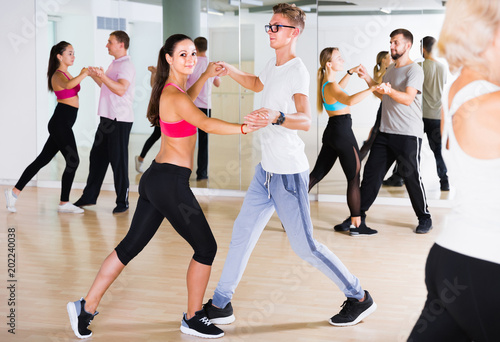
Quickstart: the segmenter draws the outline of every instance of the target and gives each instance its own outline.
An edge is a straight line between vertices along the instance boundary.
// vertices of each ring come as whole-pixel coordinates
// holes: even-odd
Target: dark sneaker
[[[450,190],[449,183],[448,179],[441,179],[440,182],[440,190],[443,191],[448,191]]]
[[[356,236],[354,237],[361,236],[369,236],[376,235],[378,232],[379,231],[369,228],[363,221],[358,228],[352,225],[349,230],[350,230],[350,236]]]
[[[404,181],[403,178],[397,175],[393,175],[387,179],[383,181],[383,185],[386,186],[400,187],[404,185]]]
[[[224,325],[233,323],[235,321],[235,317],[233,313],[233,309],[230,301],[223,310],[212,305],[212,299],[210,299],[203,307],[205,311],[208,318],[215,324],[220,324]]]
[[[89,206],[94,205],[97,203],[92,203],[83,199],[84,198],[81,198],[74,203],[73,204],[78,207]]]
[[[116,206],[113,210],[113,214],[120,213],[127,211],[129,208],[128,206],[120,205]]]
[[[351,217],[347,217],[343,222],[334,226],[334,231],[338,232],[342,232],[349,231],[349,229],[351,225]]]
[[[196,312],[192,318],[188,320],[186,318],[186,314],[184,313],[180,329],[182,333],[199,337],[206,338],[218,338],[224,336],[224,331],[214,325],[206,315],[205,310],[201,310]]]
[[[342,304],[342,308],[340,312],[329,319],[329,323],[335,326],[348,326],[355,325],[375,311],[377,307],[376,303],[373,300],[368,291],[365,290],[365,300],[361,302],[354,298],[349,298]]]
[[[92,336],[92,331],[88,329],[88,328],[94,317],[98,314],[97,310],[94,314],[89,313],[84,309],[85,305],[85,301],[82,297],[79,301],[71,302],[67,303],[67,309],[72,329],[76,336],[81,339],[88,338]]]
[[[417,227],[416,228],[415,233],[419,234],[423,234],[427,233],[433,228],[432,223],[432,219],[430,218],[426,218],[424,219],[419,219],[419,223]]]

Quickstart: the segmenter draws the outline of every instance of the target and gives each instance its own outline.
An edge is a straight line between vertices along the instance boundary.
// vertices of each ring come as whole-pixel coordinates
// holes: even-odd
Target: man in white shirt
[[[256,166],[254,177],[249,187],[241,210],[234,224],[230,247],[221,277],[213,297],[204,307],[210,320],[216,324],[228,324],[234,321],[233,309],[230,301],[238,284],[241,279],[251,253],[271,216],[276,211],[285,229],[294,252],[319,270],[335,283],[343,292],[347,298],[340,313],[333,316],[330,320],[330,324],[340,326],[354,325],[376,310],[376,305],[368,292],[363,290],[359,281],[331,251],[313,238],[308,193],[309,171],[308,161],[304,151],[304,143],[297,134],[298,130],[309,130],[311,122],[311,114],[308,94],[310,77],[305,65],[295,54],[296,42],[305,25],[305,13],[294,5],[283,3],[273,7],[274,14],[266,28],[270,41],[270,46],[276,51],[276,57],[271,59],[259,76],[243,72],[230,65],[223,63],[228,75],[246,88],[256,92],[262,92],[262,108],[245,117],[252,125],[265,127],[261,129],[262,162]]]

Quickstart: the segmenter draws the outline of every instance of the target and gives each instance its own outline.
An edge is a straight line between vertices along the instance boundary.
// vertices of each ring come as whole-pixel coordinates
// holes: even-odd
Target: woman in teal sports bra
[[[322,50],[320,57],[320,66],[317,77],[318,81],[317,108],[319,113],[323,112],[323,106],[330,117],[322,139],[323,144],[315,165],[310,175],[309,190],[326,176],[333,166],[338,157],[348,182],[347,189],[347,201],[351,218],[351,235],[357,235],[355,231],[366,227],[361,225],[360,208],[360,163],[358,146],[352,130],[352,121],[350,113],[350,106],[358,103],[364,99],[377,88],[373,86],[356,94],[350,95],[344,90],[353,74],[358,72],[361,66],[356,67],[348,70],[346,75],[337,83],[336,77],[340,71],[344,70],[344,61],[338,48],[329,47]]]

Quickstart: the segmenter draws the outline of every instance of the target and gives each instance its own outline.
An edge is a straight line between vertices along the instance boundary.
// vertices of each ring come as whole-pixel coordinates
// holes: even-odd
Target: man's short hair
[[[111,33],[110,36],[113,35],[119,43],[124,43],[124,48],[128,50],[129,46],[130,39],[127,33],[123,31],[119,30],[118,30]]]
[[[201,36],[196,38],[195,37],[194,42],[195,46],[198,52],[206,52],[208,47],[208,43],[206,38]]]
[[[289,20],[292,25],[299,28],[300,34],[304,30],[306,14],[303,10],[294,4],[280,3],[273,7],[273,14],[281,14]]]
[[[393,31],[390,35],[391,39],[392,38],[395,36],[400,34],[404,36],[403,37],[413,45],[413,36],[411,32],[405,29],[401,28]]]
[[[436,39],[430,36],[427,36],[423,38],[421,42],[422,46],[422,47],[427,53],[431,53],[434,45],[436,43]]]

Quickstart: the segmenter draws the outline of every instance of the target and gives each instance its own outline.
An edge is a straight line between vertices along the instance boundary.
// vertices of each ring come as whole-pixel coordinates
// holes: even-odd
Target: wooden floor
[[[332,225],[343,220],[348,212],[346,204],[336,203],[311,202],[311,213],[315,229],[315,237],[335,252],[372,295],[379,307],[375,313],[356,326],[340,328],[329,325],[327,320],[340,309],[344,296],[328,278],[306,264],[293,253],[277,218],[273,217],[262,234],[233,300],[236,322],[224,328],[226,335],[222,340],[228,341],[405,341],[425,301],[424,269],[426,257],[448,209],[431,208],[435,229],[425,236],[412,233],[416,220],[411,207],[375,206],[369,211],[368,224],[380,232],[371,238],[354,238],[332,231]],[[113,216],[114,193],[103,191],[97,204],[79,215],[57,213],[59,189],[27,187],[17,202],[18,213],[8,213],[1,200],[0,225],[1,273],[0,310],[1,322],[0,341],[77,341],[70,328],[65,305],[85,295],[102,262],[127,232],[137,202],[137,193],[131,193],[131,211]],[[91,325],[94,335],[91,341],[194,341],[199,339],[184,335],[179,330],[182,312],[186,310],[185,272],[193,252],[165,220],[156,236],[140,255],[130,263],[105,296],[98,309],[100,313]],[[211,298],[221,272],[227,252],[233,224],[243,198],[213,197],[198,197],[219,245],[205,299]],[[7,333],[8,312],[7,228],[16,229],[16,336]],[[78,198],[82,190],[73,190],[71,197]]]

